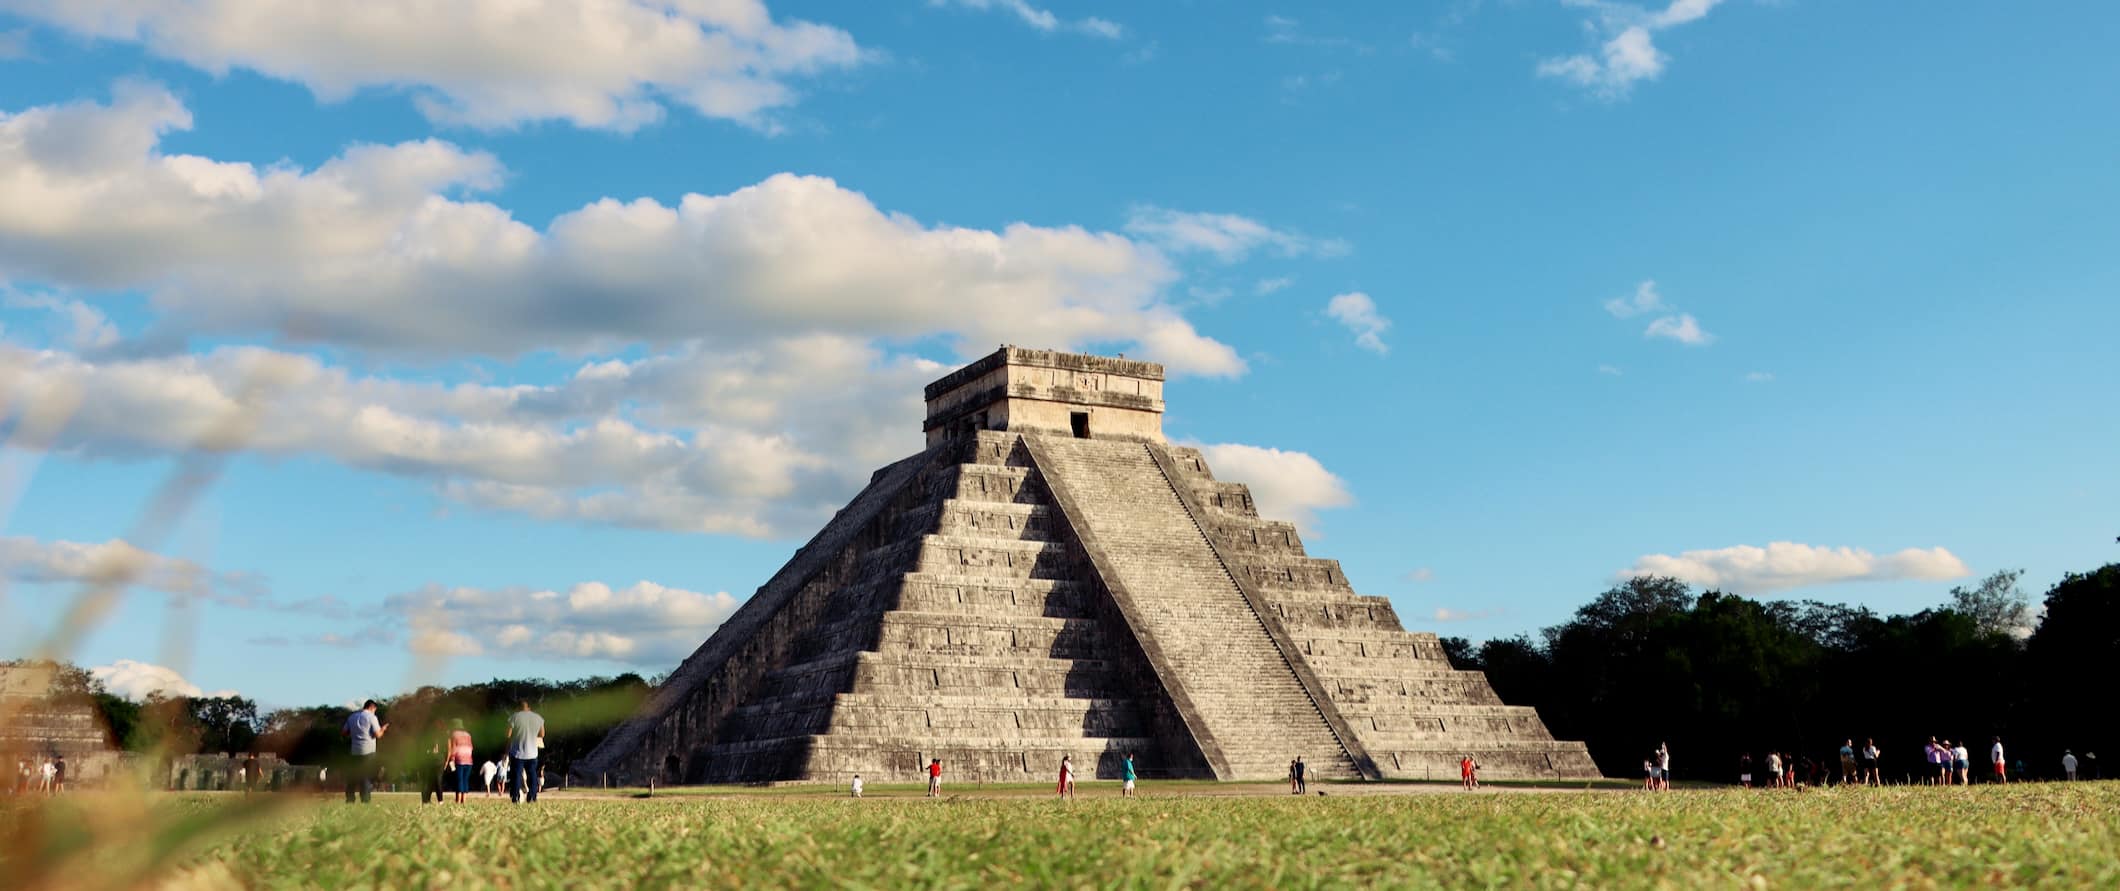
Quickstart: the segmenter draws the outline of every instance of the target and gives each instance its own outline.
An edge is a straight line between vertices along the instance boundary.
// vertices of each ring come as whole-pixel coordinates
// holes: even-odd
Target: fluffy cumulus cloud
[[[1206,253],[1224,262],[1235,262],[1265,248],[1283,256],[1335,257],[1347,254],[1351,248],[1339,239],[1321,239],[1270,226],[1257,220],[1235,214],[1182,211],[1142,204],[1130,210],[1124,230],[1173,253]]]
[[[621,589],[590,581],[563,591],[432,586],[389,598],[384,610],[411,630],[408,644],[417,655],[450,657],[487,656],[549,660],[602,660],[651,667],[671,667],[698,647],[739,605],[738,599],[725,592],[705,594],[642,581]]]
[[[1344,482],[1308,453],[1247,445],[1223,443],[1197,445],[1217,479],[1245,484],[1252,493],[1257,511],[1265,518],[1293,522],[1305,536],[1314,534],[1317,511],[1350,506],[1354,501]]]
[[[134,586],[178,596],[237,606],[259,605],[267,601],[263,580],[251,574],[216,571],[190,560],[153,554],[122,540],[92,543],[9,536],[0,537],[0,572],[8,581],[27,584]]]
[[[1653,280],[1645,280],[1639,284],[1632,294],[1610,299],[1604,302],[1603,306],[1607,313],[1618,319],[1627,319],[1646,314],[1658,314],[1644,329],[1644,336],[1653,339],[1668,339],[1690,346],[1704,346],[1714,342],[1715,336],[1703,329],[1697,319],[1690,313],[1677,312],[1675,307],[1666,301]]]
[[[154,694],[191,697],[223,697],[239,695],[233,690],[206,691],[187,680],[177,671],[168,667],[127,659],[120,659],[109,665],[90,667],[89,672],[112,694],[135,701],[141,701]]]
[[[161,153],[161,134],[191,125],[189,110],[159,86],[128,83],[109,104],[46,105],[0,118],[0,274],[71,288],[146,291],[168,324],[214,333],[270,332],[287,338],[423,356],[514,355],[541,349],[587,351],[640,343],[656,348],[694,339],[732,345],[785,336],[947,337],[975,353],[999,342],[1111,346],[1165,362],[1175,373],[1238,374],[1245,364],[1230,347],[1198,333],[1162,296],[1176,275],[1160,251],[1115,233],[1014,224],[995,230],[923,225],[824,178],[782,174],[724,195],[688,195],[676,202],[601,200],[562,214],[540,231],[499,207],[460,196],[496,184],[502,170],[494,157],[438,141],[356,146],[310,171]]]
[[[762,535],[799,533],[831,513],[878,466],[919,450],[920,386],[944,368],[921,359],[883,354],[859,342],[820,336],[767,342],[746,350],[688,351],[585,364],[570,377],[549,385],[434,384],[356,375],[310,356],[252,347],[225,347],[206,353],[93,361],[65,352],[0,345],[0,399],[26,417],[63,402],[72,414],[47,447],[91,457],[127,458],[200,449],[281,456],[316,455],[350,466],[431,481],[443,496],[471,505],[556,519],[690,531]]]
[[[1113,21],[1093,16],[1072,20],[1063,19],[1048,9],[1034,5],[1026,0],[928,0],[930,7],[957,7],[975,10],[1002,12],[1013,16],[1030,27],[1043,32],[1071,31],[1108,39],[1117,39],[1124,36],[1124,27]]]
[[[1833,583],[1911,579],[1938,580],[1961,578],[1973,574],[1962,560],[1944,548],[1912,548],[1881,555],[1860,548],[1819,546],[1790,542],[1773,542],[1764,547],[1744,545],[1711,550],[1687,551],[1677,555],[1653,554],[1640,557],[1634,566],[1620,573],[1619,577],[1670,576],[1704,587],[1739,593],[1755,593]]]
[[[293,0],[0,0],[0,10],[82,37],[140,44],[150,53],[217,74],[241,68],[303,85],[328,102],[371,88],[406,90],[427,117],[443,123],[500,128],[540,120],[563,120],[586,127],[628,130],[659,119],[669,105],[769,129],[772,111],[796,101],[795,79],[860,63],[865,56],[849,33],[803,21],[776,21],[761,0],[371,0],[343,4]]]
[[[1334,296],[1328,302],[1326,309],[1328,316],[1355,335],[1358,346],[1381,355],[1389,352],[1389,348],[1382,340],[1383,333],[1391,327],[1391,321],[1380,314],[1374,302],[1366,293],[1353,292]]]
[[[1536,69],[1540,75],[1567,81],[1608,99],[1622,98],[1639,82],[1659,78],[1670,60],[1655,44],[1655,35],[1668,29],[1704,18],[1722,0],[1673,0],[1661,10],[1605,0],[1562,0],[1563,5],[1584,9],[1592,14],[1584,27],[1600,42],[1594,52],[1542,59]]]
[[[1704,346],[1713,342],[1715,337],[1701,327],[1695,317],[1689,313],[1681,313],[1657,318],[1652,321],[1644,331],[1644,337],[1672,340],[1688,346]]]

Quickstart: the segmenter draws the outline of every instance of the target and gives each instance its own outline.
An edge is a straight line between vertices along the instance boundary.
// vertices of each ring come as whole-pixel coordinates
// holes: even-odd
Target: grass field
[[[1354,794],[1368,789],[1332,787],[1328,796],[1226,795],[1152,789],[1131,802],[1098,785],[1073,803],[993,789],[927,801],[908,788],[855,802],[816,790],[664,795],[655,798],[556,796],[534,808],[484,800],[468,807],[421,807],[409,796],[386,796],[368,808],[312,800],[174,859],[174,884],[188,887],[387,888],[873,887],[877,888],[1116,887],[1147,888],[1492,887],[2120,887],[2120,782],[1933,789],[1743,791]],[[164,815],[207,816],[230,799],[190,795],[149,805]]]

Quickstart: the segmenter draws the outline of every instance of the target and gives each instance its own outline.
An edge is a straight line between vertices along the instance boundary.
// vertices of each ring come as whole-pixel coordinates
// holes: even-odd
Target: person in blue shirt
[[[1137,774],[1133,754],[1129,752],[1125,757],[1122,767],[1123,788],[1122,793],[1124,797],[1134,797]]]
[[[350,741],[350,762],[346,765],[345,788],[345,800],[349,803],[356,801],[356,792],[361,803],[370,803],[375,773],[373,759],[379,739],[387,732],[389,724],[378,721],[377,715],[378,703],[372,699],[364,702],[363,707],[349,716],[342,727],[342,735]]]

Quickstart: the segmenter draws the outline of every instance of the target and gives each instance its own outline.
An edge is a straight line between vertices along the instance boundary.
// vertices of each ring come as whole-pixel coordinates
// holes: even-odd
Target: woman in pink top
[[[475,762],[473,738],[465,729],[462,719],[454,719],[449,740],[446,765],[454,771],[455,801],[464,804]]]

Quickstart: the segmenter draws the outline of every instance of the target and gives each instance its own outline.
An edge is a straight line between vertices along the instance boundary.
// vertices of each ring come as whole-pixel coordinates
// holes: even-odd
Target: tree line
[[[1970,587],[1953,588],[1944,604],[1909,615],[1880,615],[1866,608],[1812,601],[1761,601],[1661,577],[1633,578],[1598,595],[1568,621],[1529,635],[1489,640],[1477,646],[1462,637],[1442,640],[1455,667],[1484,671],[1503,702],[1534,706],[1557,738],[1582,740],[1608,776],[1638,776],[1644,756],[1663,741],[1671,745],[1674,774],[1683,779],[1735,781],[1739,755],[1778,751],[1836,766],[1842,742],[1875,739],[1888,779],[1916,772],[1929,738],[1962,740],[1983,765],[1991,738],[2002,737],[2010,762],[2022,761],[2033,776],[2058,776],[2063,753],[2120,752],[2120,714],[2102,703],[2104,687],[2120,662],[2120,562],[2085,573],[2071,573],[2047,591],[2037,612],[2019,585],[2021,571],[1999,572]]]

